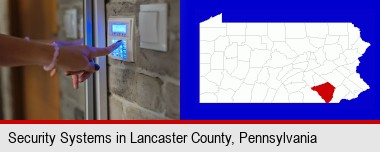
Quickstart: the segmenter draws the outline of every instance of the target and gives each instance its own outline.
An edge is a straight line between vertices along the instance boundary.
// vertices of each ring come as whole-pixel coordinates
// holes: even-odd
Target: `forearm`
[[[35,65],[48,65],[53,56],[54,51],[54,47],[47,44],[34,41],[27,41],[24,39],[9,36],[0,34],[0,66],[12,66]]]

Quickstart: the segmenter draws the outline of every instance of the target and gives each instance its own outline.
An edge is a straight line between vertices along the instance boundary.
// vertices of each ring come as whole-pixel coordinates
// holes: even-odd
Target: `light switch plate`
[[[159,40],[158,35],[158,12],[140,12],[140,22],[143,24],[139,24],[140,34],[140,40],[141,42],[154,43],[158,43]]]
[[[167,50],[167,4],[150,4],[146,5],[140,5],[139,22],[140,43],[140,47],[143,48],[149,49],[166,52]]]

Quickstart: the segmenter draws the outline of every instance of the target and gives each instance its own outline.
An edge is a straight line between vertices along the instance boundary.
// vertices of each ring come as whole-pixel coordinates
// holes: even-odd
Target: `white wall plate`
[[[149,4],[147,5],[140,5],[139,22],[140,43],[140,47],[154,50],[166,52],[167,50],[167,4]]]

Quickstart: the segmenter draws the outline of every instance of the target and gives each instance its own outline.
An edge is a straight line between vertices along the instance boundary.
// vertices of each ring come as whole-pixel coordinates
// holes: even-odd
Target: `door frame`
[[[101,68],[90,77],[85,83],[85,120],[108,120],[108,104],[107,81],[107,56],[102,57],[98,57],[94,60]],[[83,0],[84,8],[84,39],[85,45],[99,47],[106,47],[106,15],[105,0]]]

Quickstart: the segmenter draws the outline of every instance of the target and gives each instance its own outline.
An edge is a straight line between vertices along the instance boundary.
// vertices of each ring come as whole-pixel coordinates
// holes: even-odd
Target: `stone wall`
[[[109,101],[109,119],[179,119],[180,115],[180,20],[180,0],[110,0],[107,4],[107,16],[129,16],[135,17],[136,29],[134,34],[135,46],[134,54],[135,62],[131,63],[108,58],[108,79]],[[168,52],[162,52],[140,48],[139,45],[139,32],[138,17],[141,4],[153,4],[156,3],[168,3]]]

